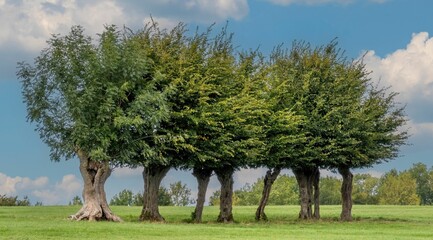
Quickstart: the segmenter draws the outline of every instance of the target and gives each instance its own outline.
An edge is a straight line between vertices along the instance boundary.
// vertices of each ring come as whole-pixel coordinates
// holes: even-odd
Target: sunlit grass
[[[45,206],[41,207],[0,207],[0,239],[433,239],[433,207],[427,206],[354,206],[353,211],[354,221],[348,223],[338,221],[341,206],[323,206],[321,210],[322,219],[318,221],[301,221],[297,220],[298,206],[267,206],[266,211],[269,218],[269,222],[254,222],[255,207],[234,207],[235,224],[220,224],[215,222],[218,212],[218,207],[205,207],[202,224],[190,224],[189,219],[194,207],[161,207],[160,211],[167,221],[166,224],[142,222],[138,222],[141,207],[112,207],[113,211],[125,220],[123,223],[101,222],[76,222],[67,220],[67,216],[77,211],[79,207],[69,206]]]

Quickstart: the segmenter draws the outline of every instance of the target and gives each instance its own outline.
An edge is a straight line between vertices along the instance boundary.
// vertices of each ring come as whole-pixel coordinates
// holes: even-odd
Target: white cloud
[[[6,174],[0,173],[0,195],[17,196],[21,198],[27,195],[32,201],[42,201],[45,205],[60,204],[65,204],[72,199],[73,196],[80,195],[82,188],[82,183],[75,175],[71,174],[65,175],[60,182],[50,185],[48,177],[44,176],[33,179],[26,177],[22,177],[18,176],[14,177],[7,176]]]
[[[142,177],[143,167],[133,168],[129,168],[125,167],[123,168],[115,168],[112,173],[113,177],[119,178],[136,177]]]
[[[430,139],[424,139],[423,136],[429,138],[429,136],[433,136],[433,122],[420,122],[418,123],[412,120],[411,119],[408,123],[409,132],[412,136],[416,136],[422,139],[419,140],[427,141],[429,142],[432,140]]]
[[[63,177],[61,182],[56,183],[55,188],[55,190],[57,190],[63,193],[65,193],[69,196],[78,192],[82,189],[82,185],[80,180],[74,175],[72,174],[68,174]]]
[[[9,1],[2,1],[0,11],[0,20],[2,23],[2,27],[0,31],[0,46],[13,43],[29,51],[38,51],[43,48],[47,39],[54,33],[64,33],[69,30],[72,25],[80,24],[92,32],[100,32],[104,24],[124,24],[128,19],[127,15],[123,14],[122,10],[113,0],[109,1],[91,1],[81,4],[75,0],[25,0],[17,2]]]
[[[365,56],[364,59],[367,69],[371,70],[373,79],[381,79],[382,83],[388,86],[392,86],[392,90],[401,93],[401,96],[405,102],[417,99],[422,101],[433,102],[433,38],[429,38],[428,33],[422,32],[417,34],[413,34],[410,42],[405,49],[400,49],[383,58],[376,55],[374,51],[368,51]]]
[[[46,177],[40,177],[33,180],[27,177],[19,177],[21,176],[11,177],[6,175],[2,173],[0,173],[0,194],[4,194],[9,196],[18,194],[21,191],[25,191],[30,189],[39,188],[45,187],[48,183],[48,178]]]
[[[248,5],[247,0],[189,0],[185,1],[179,0],[149,1],[93,0],[89,1],[75,0],[33,0],[9,1],[1,0],[0,5],[0,21],[2,25],[0,32],[0,48],[13,45],[28,51],[40,51],[45,45],[46,40],[54,33],[66,33],[72,25],[81,25],[92,34],[101,32],[104,25],[109,24],[124,25],[138,27],[142,26],[143,21],[148,21],[151,15],[164,27],[169,28],[175,26],[179,21],[203,23],[213,23],[231,18],[236,19],[242,19],[248,12]]]

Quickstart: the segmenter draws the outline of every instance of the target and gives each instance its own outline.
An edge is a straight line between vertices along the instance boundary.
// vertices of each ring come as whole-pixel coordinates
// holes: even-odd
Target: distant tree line
[[[162,186],[160,186],[158,193],[158,204],[161,206],[186,206],[195,202],[191,197],[191,190],[184,184],[180,181],[178,181],[170,184],[168,189]],[[110,205],[137,206],[143,206],[143,193],[133,193],[131,190],[125,189],[120,192],[114,195],[110,202]]]
[[[433,205],[433,168],[428,169],[424,163],[416,163],[408,170],[399,172],[395,169],[391,170],[380,177],[375,177],[369,174],[354,174],[352,198],[354,204],[367,205],[375,205],[379,204],[386,205]],[[295,176],[281,175],[275,181],[268,202],[269,205],[295,205],[299,204],[299,189]],[[260,177],[254,184],[247,184],[239,190],[235,190],[233,196],[233,205],[244,205],[253,206],[258,204],[262,195],[264,177]],[[342,202],[340,191],[342,180],[336,177],[321,177],[320,184],[321,193],[320,198],[321,204],[328,205],[340,205]],[[210,197],[209,204],[215,206],[219,205],[220,192],[216,191]]]
[[[7,196],[5,193],[4,195],[0,195],[0,206],[30,206],[31,204],[29,199],[28,196],[24,196],[23,199],[19,199],[18,196]],[[35,205],[39,205],[39,201],[38,203]]]

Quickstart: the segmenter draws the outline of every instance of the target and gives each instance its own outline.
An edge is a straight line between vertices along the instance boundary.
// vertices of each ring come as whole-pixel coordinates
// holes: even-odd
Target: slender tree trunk
[[[226,223],[230,223],[234,221],[232,211],[233,184],[233,177],[234,169],[229,167],[225,168],[221,169],[215,170],[215,172],[219,181],[221,185],[220,206],[220,212],[217,221],[220,222]]]
[[[196,205],[194,212],[192,214],[192,220],[197,223],[203,222],[202,221],[202,216],[204,205],[206,198],[206,193],[212,172],[212,170],[208,168],[204,168],[196,167],[193,170],[192,175],[197,179],[198,187],[198,191]]]
[[[342,204],[341,220],[344,221],[352,221],[352,216],[351,212],[352,208],[352,197],[353,179],[353,175],[351,172],[349,167],[343,166],[345,167],[339,167],[338,170],[340,174],[341,174],[343,179],[341,188]]]
[[[159,214],[158,200],[158,196],[160,184],[162,180],[170,169],[170,166],[156,165],[151,165],[144,168],[143,173],[144,184],[143,203],[143,208],[141,214],[139,218],[142,221],[152,221],[163,222],[166,220]]]
[[[114,215],[108,205],[104,188],[105,183],[112,171],[109,166],[108,162],[94,162],[81,150],[76,151],[80,161],[80,172],[82,176],[84,184],[83,193],[82,192],[84,203],[82,207],[76,214],[69,216],[70,219],[79,221],[82,220],[97,221],[101,220],[114,221],[118,222],[122,220],[118,216]]]
[[[316,219],[320,219],[320,184],[319,186],[320,180],[320,171],[318,167],[316,167],[312,176],[313,178],[314,195],[314,210],[313,217]]]
[[[300,194],[300,203],[301,207],[299,215],[300,220],[301,219],[312,219],[312,183],[311,174],[312,174],[311,170],[305,169],[292,169],[298,183]]]
[[[256,211],[256,214],[255,219],[258,221],[263,220],[267,221],[267,217],[264,211],[268,201],[270,194],[272,186],[279,174],[281,170],[282,169],[278,167],[273,169],[269,169],[266,174],[264,180],[264,187],[262,193],[262,197],[260,201],[259,205]]]

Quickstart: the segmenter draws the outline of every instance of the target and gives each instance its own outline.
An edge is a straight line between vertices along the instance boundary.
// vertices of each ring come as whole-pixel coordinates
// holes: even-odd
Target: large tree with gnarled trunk
[[[56,161],[78,157],[80,164],[80,172],[83,178],[84,186],[83,192],[84,206],[70,218],[78,220],[104,220],[118,221],[122,220],[111,212],[106,200],[104,185],[114,166],[129,158],[132,153],[123,149],[123,143],[137,129],[134,125],[144,123],[153,127],[159,120],[158,116],[163,116],[164,109],[163,98],[152,85],[148,60],[131,38],[129,31],[119,31],[115,26],[107,26],[97,41],[85,35],[82,27],[77,26],[72,28],[70,33],[64,36],[55,35],[48,41],[48,45],[35,60],[34,66],[24,63],[19,64],[18,76],[22,81],[22,90],[27,108],[29,121],[35,122],[41,138],[51,148],[51,159]],[[136,117],[133,122],[125,123],[125,111],[134,107],[145,113],[146,119]]]

